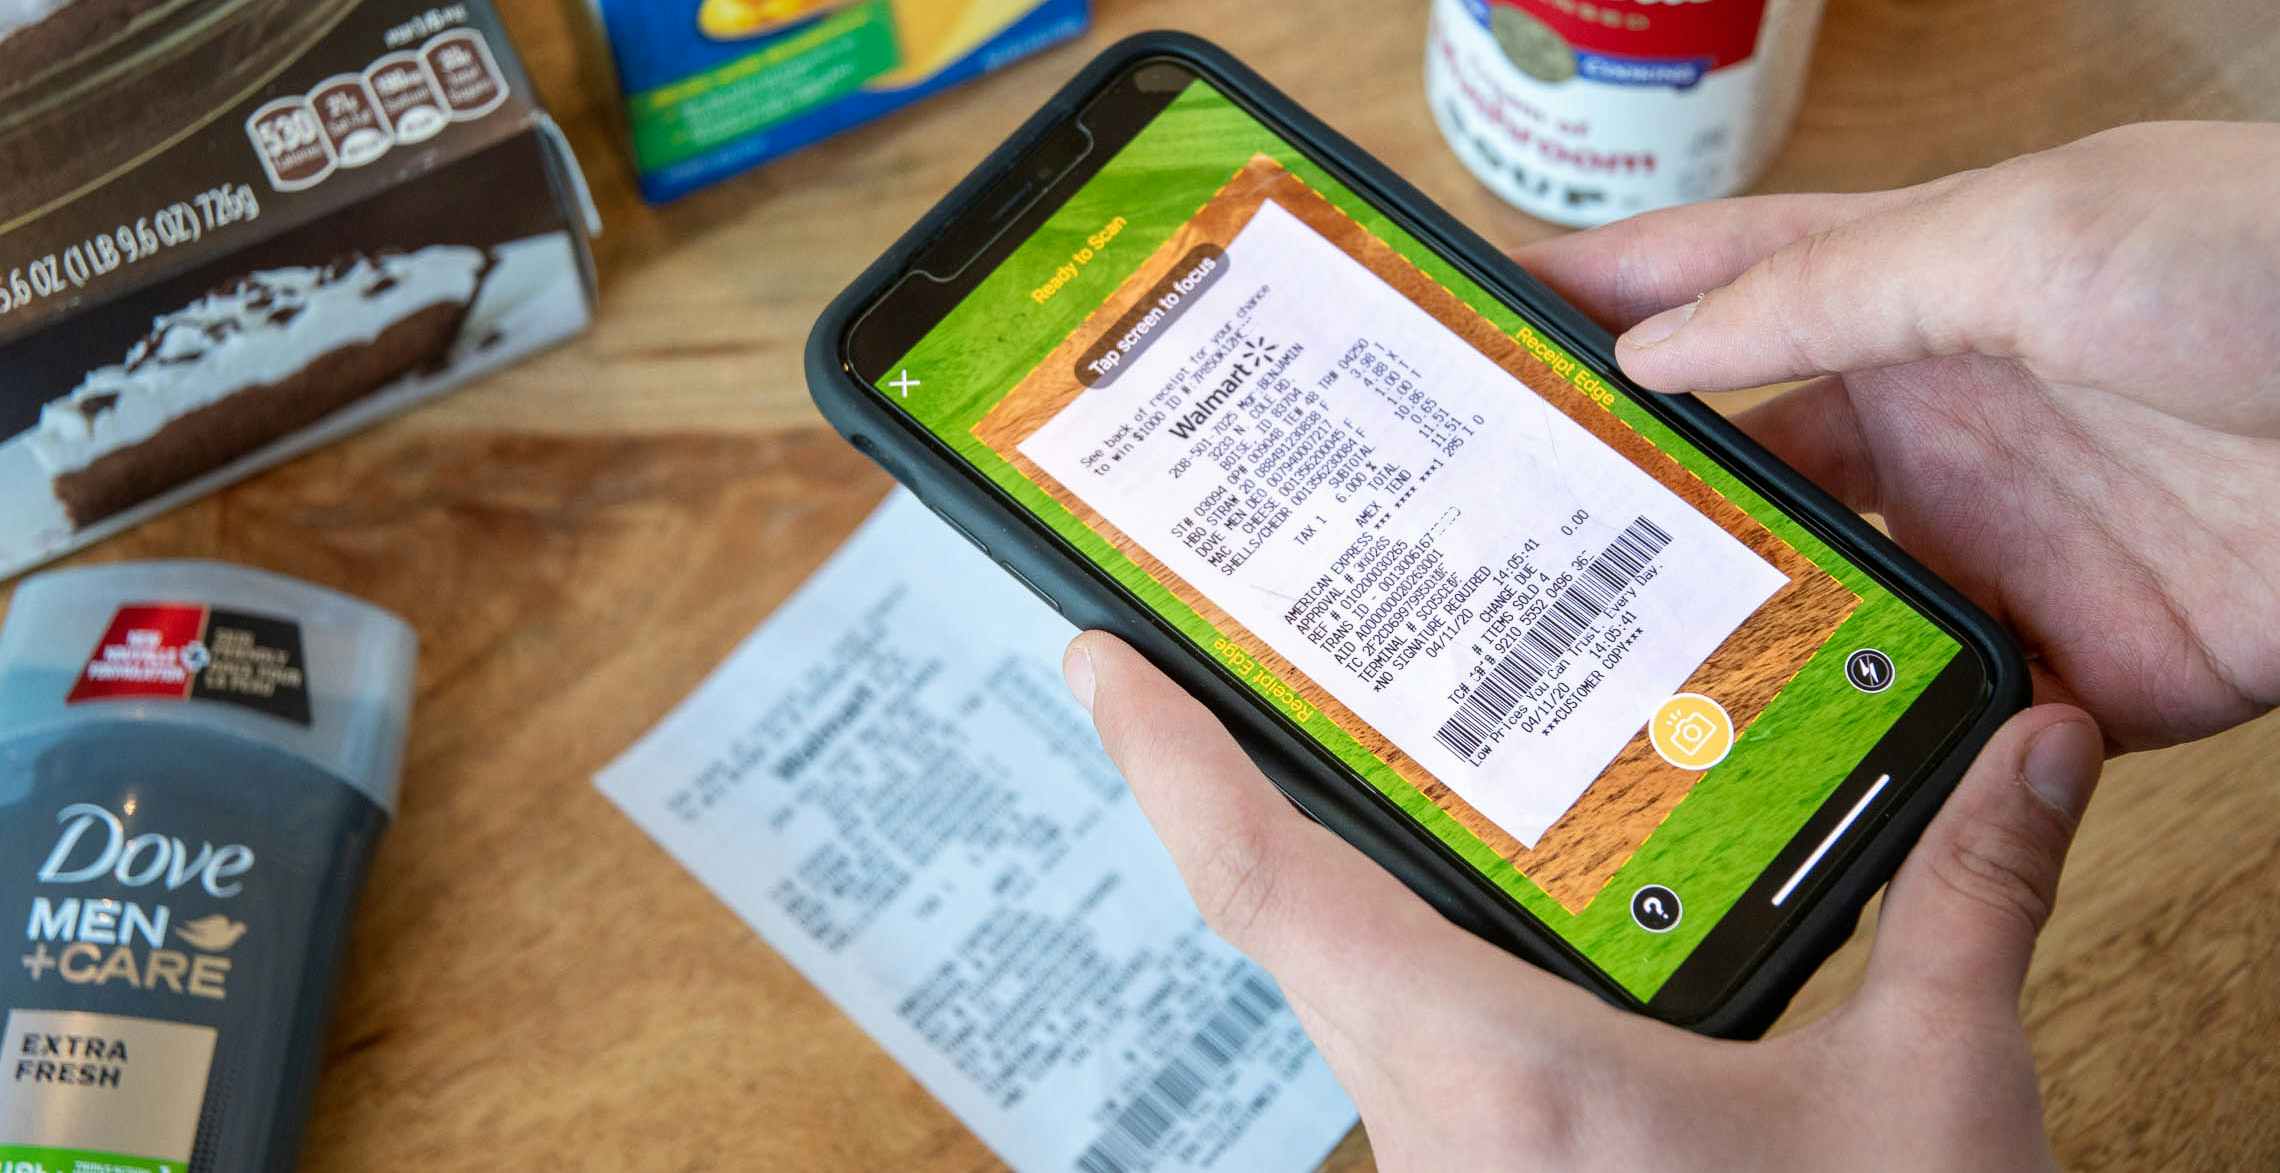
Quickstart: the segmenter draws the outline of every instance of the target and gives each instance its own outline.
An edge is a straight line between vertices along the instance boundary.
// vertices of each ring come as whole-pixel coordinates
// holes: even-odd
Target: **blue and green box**
[[[900,108],[1082,31],[1090,18],[1086,0],[593,0],[615,62],[635,165],[644,197],[660,203]]]

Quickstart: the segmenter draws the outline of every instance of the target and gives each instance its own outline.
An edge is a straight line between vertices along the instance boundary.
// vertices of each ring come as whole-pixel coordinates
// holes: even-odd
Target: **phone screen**
[[[1221,90],[1190,73],[1166,87],[1159,65],[1151,95],[1104,93],[1083,116],[1079,165],[957,274],[921,270],[851,332],[850,361],[870,386],[1029,513],[1633,997],[1649,1003],[1692,964],[1705,991],[1734,976],[1981,700],[1983,674],[1954,637],[1691,444],[1662,419]]]

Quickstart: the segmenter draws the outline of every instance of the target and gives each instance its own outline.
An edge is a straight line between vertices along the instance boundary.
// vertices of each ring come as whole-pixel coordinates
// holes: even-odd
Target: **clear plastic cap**
[[[410,627],[390,612],[343,594],[275,574],[213,562],[153,561],[57,570],[22,580],[0,630],[0,739],[85,721],[122,719],[174,722],[233,733],[295,754],[345,780],[393,815],[416,669],[417,641]]]

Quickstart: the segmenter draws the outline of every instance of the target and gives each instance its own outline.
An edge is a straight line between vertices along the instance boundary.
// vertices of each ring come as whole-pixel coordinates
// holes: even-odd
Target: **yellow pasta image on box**
[[[874,80],[870,89],[900,88],[921,82],[960,57],[968,54],[1036,8],[1036,0],[895,0],[893,7],[903,64]]]
[[[920,100],[1080,33],[1089,21],[1089,0],[589,0],[609,46],[623,100],[624,123],[643,195],[653,202],[664,202]]]
[[[704,0],[698,12],[698,26],[705,36],[717,40],[741,40],[758,36],[832,8],[843,7],[853,0]]]

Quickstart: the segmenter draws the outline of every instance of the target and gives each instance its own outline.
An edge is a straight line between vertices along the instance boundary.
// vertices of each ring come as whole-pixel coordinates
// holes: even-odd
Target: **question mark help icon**
[[[1642,929],[1652,933],[1667,933],[1678,924],[1683,914],[1683,908],[1676,893],[1667,887],[1659,884],[1648,884],[1638,889],[1633,895],[1630,906],[1633,919]]]

